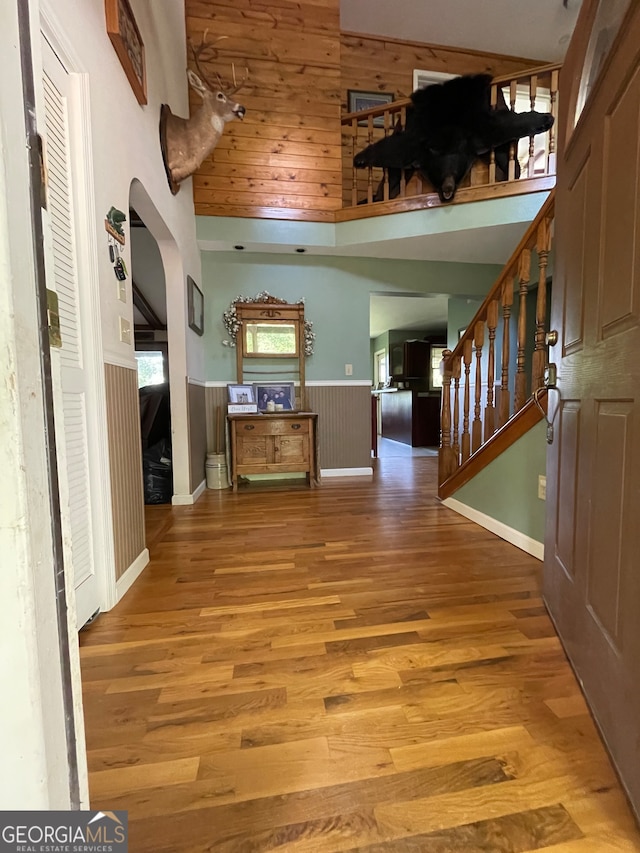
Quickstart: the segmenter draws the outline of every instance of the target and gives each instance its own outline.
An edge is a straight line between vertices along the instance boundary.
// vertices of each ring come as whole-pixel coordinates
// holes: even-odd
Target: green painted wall
[[[545,502],[537,497],[539,475],[546,475],[546,423],[540,422],[464,486],[453,495],[455,499],[499,521],[539,542],[544,543],[545,515]]]
[[[482,299],[464,298],[458,298],[454,297],[449,300],[448,305],[448,314],[447,345],[452,351],[455,347],[459,338],[459,329],[467,327],[469,323],[482,303]]]
[[[409,261],[323,256],[202,251],[203,290],[205,297],[205,376],[206,380],[235,381],[235,350],[221,345],[227,334],[221,316],[237,296],[253,296],[263,290],[292,302],[305,298],[306,318],[313,322],[316,339],[314,355],[307,359],[307,380],[345,380],[345,363],[353,364],[353,380],[371,380],[371,347],[369,335],[369,305],[371,292],[385,293],[432,292],[459,295],[484,295],[497,274],[498,266],[453,263]]]

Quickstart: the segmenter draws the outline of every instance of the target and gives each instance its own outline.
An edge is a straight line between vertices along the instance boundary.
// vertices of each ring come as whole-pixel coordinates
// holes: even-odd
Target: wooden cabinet
[[[437,447],[440,442],[440,417],[441,395],[409,390],[400,390],[393,393],[381,394],[382,410],[382,436],[415,447]]]
[[[397,381],[416,380],[422,380],[426,382],[428,388],[432,390],[441,386],[435,380],[434,367],[437,371],[445,345],[440,343],[433,343],[423,340],[409,340],[392,346],[390,352],[390,370],[392,378]]]
[[[249,474],[276,474],[305,472],[310,485],[318,485],[317,443],[316,439],[317,413],[278,413],[273,415],[267,414],[228,415],[231,450],[231,479],[233,490],[237,491],[238,477]]]

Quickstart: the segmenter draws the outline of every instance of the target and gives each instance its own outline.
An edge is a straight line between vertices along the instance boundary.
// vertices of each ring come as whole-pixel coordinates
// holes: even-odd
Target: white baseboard
[[[544,560],[544,544],[469,506],[454,498],[447,498],[442,501],[443,505],[455,511],[524,551],[539,560]]]
[[[116,582],[116,603],[119,602],[140,575],[149,562],[150,556],[149,551],[146,547],[124,573]]]
[[[369,467],[362,467],[360,468],[345,468],[323,469],[321,471],[321,477],[325,477],[329,478],[334,477],[373,476],[373,468]]]
[[[176,506],[181,505],[190,505],[194,504],[206,489],[206,480],[203,480],[198,486],[192,494],[174,494],[172,497],[172,505]]]

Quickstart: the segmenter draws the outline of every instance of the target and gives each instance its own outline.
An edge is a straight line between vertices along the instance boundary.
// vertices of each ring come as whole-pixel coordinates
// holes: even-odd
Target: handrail
[[[524,407],[530,394],[543,386],[546,363],[547,270],[551,244],[556,190],[552,190],[453,350],[445,350],[443,357],[443,383],[438,483],[440,488],[514,416]],[[532,356],[527,345],[527,310],[534,310],[528,297],[533,294],[531,267],[533,250],[537,253],[538,273],[535,297],[535,326]],[[512,332],[512,309],[514,302],[513,323],[517,320],[517,332]],[[512,355],[512,337],[516,340]],[[502,322],[500,331],[500,308]]]
[[[410,98],[403,98],[393,102],[357,112],[342,114],[344,207],[355,207],[359,204],[375,204],[433,194],[433,189],[414,168],[402,174],[399,185],[397,181],[390,187],[388,171],[370,166],[364,169],[356,169],[353,164],[355,154],[369,145],[405,126],[407,111],[411,104]],[[517,183],[519,174],[526,179],[548,179],[555,175],[556,157],[556,130],[553,126],[545,133],[511,146],[507,175],[503,174],[497,165],[494,151],[474,164],[465,184],[480,192],[484,186],[486,197],[504,194],[506,188]],[[494,107],[500,100],[499,88],[503,90],[510,109],[525,111],[535,109],[536,100],[544,99],[546,110],[556,117],[560,64],[547,64],[538,67],[495,77],[492,82],[490,99]],[[429,207],[441,204],[439,199],[430,198]]]

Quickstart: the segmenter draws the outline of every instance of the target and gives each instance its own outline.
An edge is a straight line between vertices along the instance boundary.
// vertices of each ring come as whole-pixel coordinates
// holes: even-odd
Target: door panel
[[[640,273],[640,51],[640,3],[634,1],[573,131],[569,114],[577,98],[571,87],[579,85],[596,0],[585,0],[563,72],[562,103],[558,138],[569,140],[560,154],[556,203],[556,248],[551,326],[561,331],[560,343],[550,349],[550,359],[558,364],[559,401],[551,394],[550,414],[556,421],[556,439],[549,449],[544,584],[545,599],[611,755],[636,811],[640,814],[640,677],[638,655],[640,648],[640,569],[640,396],[638,280]]]
[[[78,629],[100,608],[100,591],[96,571],[92,517],[91,487],[89,470],[90,448],[87,405],[88,377],[83,348],[91,344],[82,335],[82,296],[79,279],[73,189],[74,173],[70,136],[70,111],[73,107],[74,92],[71,80],[47,41],[43,38],[43,84],[45,103],[47,190],[47,211],[43,214],[51,268],[48,272],[48,286],[56,291],[58,298],[62,347],[52,350],[52,374],[61,500],[61,509],[65,563],[74,580]]]

